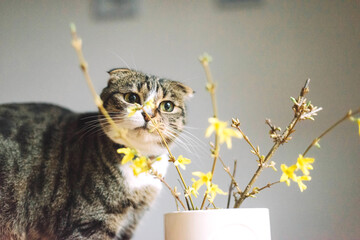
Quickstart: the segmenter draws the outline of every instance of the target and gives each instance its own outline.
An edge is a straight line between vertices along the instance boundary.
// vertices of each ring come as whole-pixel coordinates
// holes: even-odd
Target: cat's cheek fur
[[[148,173],[141,173],[137,176],[134,175],[133,170],[130,166],[131,165],[130,161],[129,163],[123,165],[119,165],[119,167],[125,179],[125,181],[131,192],[133,191],[140,190],[145,187],[149,187],[150,186],[154,187],[159,191],[161,190],[162,186],[162,184],[159,179],[157,179],[152,175]],[[168,156],[165,154],[161,156],[161,160],[156,162],[152,164],[153,169],[163,176],[165,176],[169,164],[168,160]]]

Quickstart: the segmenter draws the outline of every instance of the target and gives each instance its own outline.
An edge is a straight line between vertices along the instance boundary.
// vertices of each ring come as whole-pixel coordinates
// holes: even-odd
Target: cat
[[[117,149],[127,147],[121,139],[117,138],[114,130],[99,112],[79,114],[58,106],[41,103],[29,103],[25,104],[0,104],[0,239],[131,239],[138,222],[154,200],[162,187],[160,181],[146,172],[135,177],[129,164],[120,165],[123,154],[117,154]],[[193,89],[179,82],[160,78],[127,68],[118,68],[108,71],[110,77],[100,96],[106,109],[119,127],[127,130],[127,141],[142,154],[152,158],[162,155],[161,160],[152,164],[155,170],[164,176],[168,163],[167,152],[157,132],[151,130],[152,125],[147,116],[140,110],[130,117],[127,109],[136,103],[142,104],[149,99],[153,99],[156,107],[147,113],[158,123],[158,125],[170,145],[182,130],[186,121],[185,101],[193,95]]]

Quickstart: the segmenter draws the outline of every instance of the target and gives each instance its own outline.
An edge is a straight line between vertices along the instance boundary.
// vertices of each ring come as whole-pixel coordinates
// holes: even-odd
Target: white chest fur
[[[137,176],[134,175],[133,170],[130,166],[131,164],[130,162],[124,165],[120,165],[119,167],[124,177],[128,187],[129,187],[130,191],[132,191],[148,186],[152,186],[158,189],[159,191],[162,187],[162,184],[159,179],[157,179],[152,175],[148,173],[142,173]],[[161,160],[154,163],[152,166],[154,169],[156,171],[163,176],[166,174],[167,168],[169,164],[168,160],[168,156],[164,154],[164,155],[161,156]]]

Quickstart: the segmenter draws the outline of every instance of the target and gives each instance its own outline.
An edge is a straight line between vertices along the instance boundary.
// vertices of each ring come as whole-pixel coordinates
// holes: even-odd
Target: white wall
[[[90,72],[99,93],[105,85],[107,77],[106,71],[113,67],[128,66],[147,72],[182,81],[194,88],[197,93],[189,105],[189,126],[196,129],[188,129],[201,140],[190,153],[179,147],[175,147],[175,155],[182,154],[191,158],[193,163],[186,173],[190,183],[191,171],[210,171],[211,165],[208,155],[207,140],[203,136],[211,110],[210,99],[205,89],[204,73],[196,58],[205,50],[213,55],[212,72],[219,86],[217,95],[221,120],[228,120],[235,116],[240,119],[243,129],[254,143],[260,145],[263,155],[273,145],[267,134],[268,129],[264,122],[267,117],[284,129],[292,117],[290,96],[296,97],[306,78],[312,79],[309,97],[314,104],[325,108],[314,122],[304,122],[298,128],[293,141],[280,149],[274,159],[279,169],[281,163],[292,164],[313,138],[348,110],[360,107],[360,0],[299,1],[271,0],[220,7],[217,0],[185,1],[140,1],[140,12],[134,17],[100,21],[92,16],[90,1],[49,1],[1,0],[0,5],[0,102],[46,101],[59,104],[77,111],[92,111],[96,109],[78,66],[76,56],[70,44],[69,23],[74,21],[83,40],[85,54],[90,66]],[[359,180],[360,140],[355,123],[346,122],[321,142],[321,150],[314,149],[308,154],[316,159],[312,173],[313,180],[307,184],[309,188],[302,194],[294,183],[290,188],[283,183],[263,192],[255,199],[248,199],[243,207],[266,207],[270,209],[273,239],[358,239],[360,235]],[[174,201],[165,189],[152,209],[145,217],[133,239],[163,239],[163,227],[162,216],[166,212],[175,210]],[[222,156],[230,166],[235,158],[239,160],[238,179],[241,186],[246,184],[257,165],[244,141],[236,141],[231,152],[223,149]],[[259,187],[280,178],[281,173],[268,170],[258,180]],[[229,181],[228,177],[219,166],[214,180],[225,190]],[[177,183],[176,172],[170,168],[167,180],[173,184]],[[218,197],[217,206],[225,206],[226,197]]]

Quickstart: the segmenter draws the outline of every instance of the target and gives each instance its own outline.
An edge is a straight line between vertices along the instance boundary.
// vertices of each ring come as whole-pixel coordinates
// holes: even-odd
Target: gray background
[[[292,117],[290,96],[296,97],[306,78],[312,79],[309,97],[314,104],[325,108],[314,121],[302,122],[290,143],[280,149],[274,158],[279,169],[281,163],[293,164],[297,157],[320,132],[351,108],[358,109],[360,101],[360,0],[337,1],[333,0],[292,1],[276,0],[228,2],[224,5],[215,0],[187,1],[138,1],[133,14],[122,13],[119,9],[114,15],[100,17],[95,14],[96,1],[37,1],[1,0],[0,5],[0,103],[10,102],[41,101],[56,103],[77,111],[92,111],[96,110],[78,65],[75,53],[70,45],[69,23],[74,21],[84,42],[84,51],[90,67],[90,72],[98,93],[105,85],[109,68],[128,66],[150,73],[183,81],[198,92],[189,104],[189,131],[201,140],[184,138],[190,143],[190,152],[179,145],[174,147],[175,155],[182,154],[192,159],[193,163],[185,173],[190,184],[191,171],[209,171],[211,167],[207,140],[203,137],[211,111],[210,99],[205,89],[205,76],[197,58],[204,51],[210,52],[214,59],[211,68],[218,87],[218,99],[220,118],[227,121],[236,116],[240,119],[243,129],[254,143],[260,145],[263,155],[273,145],[267,134],[268,128],[264,123],[265,118],[271,118],[274,123],[284,129]],[[321,143],[321,150],[314,149],[308,154],[316,159],[307,191],[301,193],[296,185],[279,184],[263,192],[255,199],[248,199],[243,207],[265,207],[270,209],[272,239],[360,239],[359,179],[360,153],[358,130],[355,123],[347,122],[326,137]],[[163,239],[163,213],[175,210],[174,201],[165,188],[151,210],[145,217],[137,230],[134,239]],[[257,166],[244,141],[236,141],[231,152],[223,147],[222,156],[230,166],[235,158],[239,163],[237,179],[243,188]],[[262,175],[256,185],[260,187],[280,178],[281,173],[268,169]],[[218,166],[214,180],[223,190],[227,190],[229,179],[222,169]],[[178,184],[175,169],[170,168],[167,177],[169,184]],[[219,197],[215,203],[219,206],[225,206],[226,197]]]

